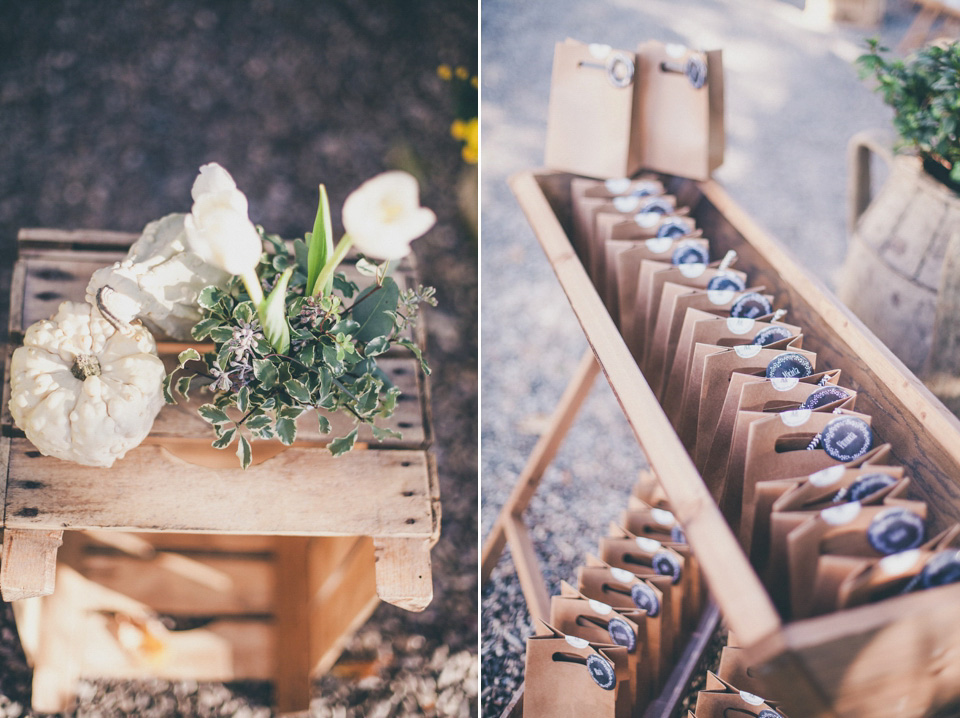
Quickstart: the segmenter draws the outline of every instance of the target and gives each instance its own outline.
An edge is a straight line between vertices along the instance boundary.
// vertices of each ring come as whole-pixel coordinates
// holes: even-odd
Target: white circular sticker
[[[881,558],[878,562],[878,569],[883,573],[890,575],[899,575],[911,569],[920,561],[922,553],[920,549],[910,549],[899,553],[895,553]]]
[[[670,43],[665,46],[665,51],[668,56],[675,59],[682,58],[686,53],[687,49],[683,44]]]
[[[664,237],[660,238],[654,238],[645,240],[645,246],[650,252],[659,254],[669,251],[673,244],[673,240],[668,237]]]
[[[750,705],[756,706],[765,703],[764,699],[754,694],[740,690],[740,696],[742,700]]]
[[[656,212],[642,211],[634,215],[634,220],[637,225],[644,228],[651,228],[657,225],[660,221],[662,215]]]
[[[707,289],[707,295],[708,299],[712,304],[720,306],[730,303],[733,299],[736,292],[731,289]]]
[[[605,615],[609,614],[612,610],[611,606],[605,603],[592,599],[588,602],[591,609],[596,613],[601,615]]]
[[[651,513],[654,520],[659,524],[665,526],[672,526],[676,521],[674,514],[667,510],[656,508],[652,508]]]
[[[627,195],[612,198],[612,203],[618,212],[626,213],[635,210],[638,206],[640,201],[639,197],[632,195]]]
[[[797,409],[781,412],[779,415],[783,424],[789,427],[797,427],[806,423],[812,415],[812,410],[808,409]]]
[[[847,524],[854,520],[859,514],[861,510],[861,504],[857,501],[842,504],[822,510],[820,514],[821,518],[829,525],[836,526]]]
[[[616,567],[611,567],[610,572],[614,579],[620,583],[631,584],[636,576],[632,573],[624,569]]]
[[[566,634],[565,639],[572,647],[579,649],[583,649],[589,647],[589,642],[586,640],[575,636],[567,635]]]
[[[776,391],[785,391],[795,388],[799,383],[799,378],[795,377],[772,377],[770,380],[771,384]]]
[[[613,179],[609,179],[605,181],[604,185],[607,191],[613,195],[621,195],[628,191],[630,187],[630,178],[615,178]]]
[[[588,47],[590,54],[595,58],[599,60],[604,60],[609,55],[613,48],[609,44],[591,43]]]
[[[643,551],[647,553],[654,553],[662,548],[662,544],[659,541],[645,537],[636,537],[635,540],[637,546]]]
[[[751,345],[739,345],[734,347],[736,354],[741,358],[751,358],[757,355],[762,350],[762,346],[750,344]]]
[[[745,334],[751,331],[755,324],[755,319],[744,317],[730,317],[726,319],[727,329],[732,333],[739,335]]]
[[[811,484],[817,487],[822,487],[832,485],[841,479],[846,471],[845,467],[841,465],[831,467],[821,470],[809,475],[808,479]]]
[[[683,263],[676,265],[685,278],[696,278],[703,274],[706,269],[706,264],[700,263]]]

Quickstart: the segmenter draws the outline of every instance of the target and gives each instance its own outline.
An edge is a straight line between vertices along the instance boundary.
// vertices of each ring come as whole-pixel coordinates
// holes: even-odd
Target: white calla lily
[[[342,221],[347,234],[361,253],[377,259],[390,260],[402,258],[409,253],[411,242],[426,233],[437,222],[433,210],[419,206],[419,184],[411,174],[401,171],[388,171],[365,182],[346,198],[342,212]]]

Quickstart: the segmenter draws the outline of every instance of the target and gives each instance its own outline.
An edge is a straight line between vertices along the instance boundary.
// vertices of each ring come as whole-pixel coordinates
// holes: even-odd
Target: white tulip
[[[347,234],[360,252],[370,257],[385,260],[392,260],[401,258],[410,252],[410,243],[427,232],[436,223],[436,215],[430,210],[419,205],[419,187],[416,179],[408,173],[400,171],[389,171],[368,180],[347,197],[342,209],[342,221]]]
[[[227,171],[215,162],[202,166],[191,191],[194,202],[190,215],[185,218],[184,225],[190,249],[208,263],[232,275],[244,276],[255,270],[263,250],[261,238],[247,215],[248,206],[246,196],[237,189],[234,181]]]

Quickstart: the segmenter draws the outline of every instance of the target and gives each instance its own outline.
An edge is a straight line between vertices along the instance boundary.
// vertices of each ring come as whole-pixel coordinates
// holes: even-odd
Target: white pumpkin
[[[156,352],[156,342],[144,326],[134,325],[120,333],[88,303],[63,302],[53,318],[35,323],[27,329],[22,346],[14,351],[11,363],[11,395],[9,406],[14,421],[42,454],[91,466],[108,467],[144,440],[164,403],[161,386],[166,372]]]
[[[131,247],[126,258],[93,274],[86,291],[88,301],[116,319],[121,326],[138,317],[153,332],[183,341],[191,340],[190,329],[201,319],[197,301],[200,290],[209,285],[224,286],[230,277],[227,273],[207,263],[189,249],[184,228],[185,214],[172,214],[148,224],[140,237]],[[105,294],[99,290],[109,286],[114,292]]]

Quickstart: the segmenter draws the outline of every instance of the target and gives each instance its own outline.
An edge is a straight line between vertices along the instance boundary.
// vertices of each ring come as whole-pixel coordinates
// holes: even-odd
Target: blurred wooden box
[[[34,707],[59,711],[70,700],[75,677],[156,675],[216,679],[274,677],[281,710],[304,710],[309,704],[309,679],[330,668],[350,634],[369,616],[379,599],[409,610],[423,610],[432,599],[430,550],[439,536],[440,504],[432,441],[427,382],[416,359],[407,350],[392,350],[379,365],[403,393],[393,416],[382,424],[404,435],[379,444],[364,425],[353,452],[332,458],[313,415],[301,416],[297,440],[289,449],[278,442],[253,442],[254,464],[244,472],[233,452],[211,449],[212,430],[195,412],[202,398],[163,407],[147,439],[107,471],[42,456],[14,425],[8,409],[10,356],[30,324],[53,315],[63,300],[82,301],[92,272],[123,257],[136,235],[112,232],[21,230],[10,296],[10,319],[0,423],[0,477],[6,499],[0,587],[5,601],[32,599],[31,605],[17,606],[18,624],[36,671]],[[213,621],[193,631],[163,631],[151,617],[158,613]],[[158,353],[170,369],[185,344],[158,337]],[[402,288],[416,285],[415,267],[405,260],[393,274]],[[347,433],[352,422],[340,415],[330,417],[333,437]],[[144,652],[123,646],[140,632]],[[351,279],[360,277],[350,262],[342,266]],[[422,330],[407,335],[423,344]],[[56,557],[66,528],[61,564]],[[68,584],[54,591],[56,578]]]
[[[571,229],[570,174],[538,171],[513,175],[510,183],[652,468],[657,475],[697,557],[725,621],[776,698],[782,698],[786,715],[920,718],[960,702],[960,584],[911,594],[815,618],[784,623],[637,365],[568,238]],[[911,497],[929,503],[931,535],[960,521],[960,421],[814,277],[804,270],[782,246],[763,231],[712,181],[700,183],[673,178],[667,181],[667,191],[677,196],[677,206],[687,206],[711,244],[711,255],[721,258],[729,249],[738,252],[737,268],[747,271],[752,286],[764,285],[775,297],[774,306],[789,309],[789,320],[804,328],[804,346],[817,352],[818,366],[842,369],[842,384],[858,391],[857,410],[871,415],[877,440],[892,443],[894,457],[913,478]]]
[[[866,28],[875,28],[882,24],[886,10],[886,0],[807,0],[804,11],[809,16],[818,21],[847,23]]]

